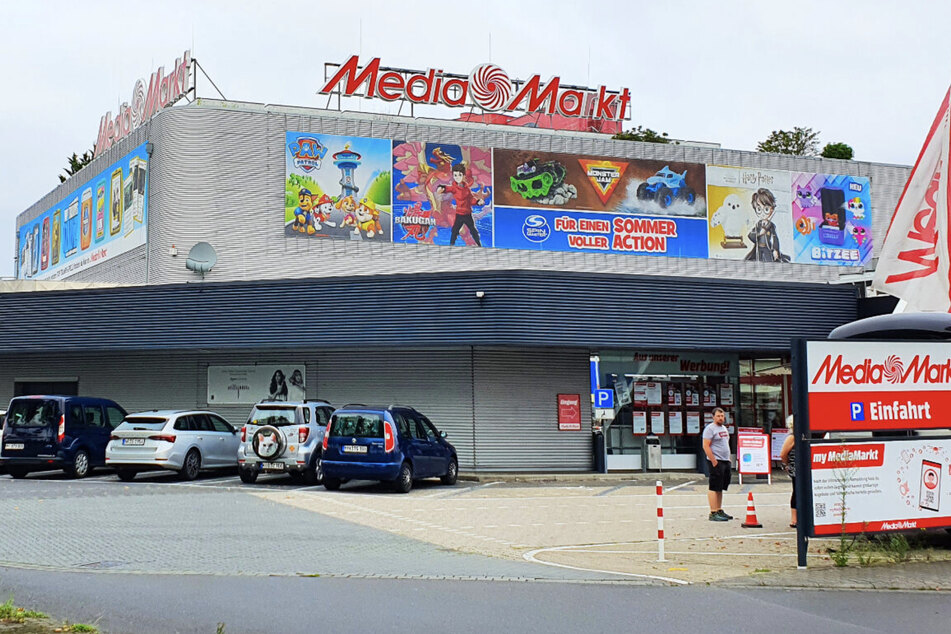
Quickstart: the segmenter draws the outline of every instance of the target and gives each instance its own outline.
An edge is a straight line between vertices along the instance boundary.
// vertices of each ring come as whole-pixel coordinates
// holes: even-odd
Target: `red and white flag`
[[[949,200],[951,196],[951,180],[949,176],[949,164],[951,148],[951,89],[948,90],[936,116],[894,213],[882,247],[872,287],[905,300],[911,310],[935,312],[951,312],[951,237],[949,217]]]

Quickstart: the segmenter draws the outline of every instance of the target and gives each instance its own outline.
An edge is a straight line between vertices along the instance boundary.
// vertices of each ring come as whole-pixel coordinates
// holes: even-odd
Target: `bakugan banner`
[[[471,146],[435,143],[393,141],[393,242],[454,246],[453,245],[494,247],[492,155],[490,150]]]
[[[392,237],[391,208],[391,140],[385,139],[340,136],[310,133],[285,132],[286,175],[284,224],[286,236],[304,238],[335,238],[359,241],[390,241]]]
[[[648,160],[635,160],[538,152],[495,149],[494,153],[496,202],[500,206],[597,211],[649,216],[706,217],[706,192],[705,167],[701,164]]]

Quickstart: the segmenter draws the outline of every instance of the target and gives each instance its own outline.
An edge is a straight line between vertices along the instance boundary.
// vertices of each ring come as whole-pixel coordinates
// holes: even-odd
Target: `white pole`
[[[665,562],[664,535],[663,508],[663,485],[661,481],[656,481],[657,507],[658,535],[658,562]]]

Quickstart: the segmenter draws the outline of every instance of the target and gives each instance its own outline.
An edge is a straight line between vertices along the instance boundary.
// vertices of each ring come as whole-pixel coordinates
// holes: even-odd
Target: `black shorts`
[[[709,490],[718,492],[727,490],[731,481],[732,475],[731,465],[729,460],[718,460],[717,465],[713,466],[711,462],[708,465],[710,471],[709,480]]]

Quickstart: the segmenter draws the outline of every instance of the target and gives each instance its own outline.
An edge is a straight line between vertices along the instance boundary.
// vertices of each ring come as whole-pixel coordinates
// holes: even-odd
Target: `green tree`
[[[848,160],[853,160],[854,152],[852,147],[844,143],[839,142],[837,143],[830,143],[826,144],[821,153],[821,157]]]
[[[68,166],[64,170],[67,176],[58,175],[61,183],[65,182],[70,176],[74,175],[87,165],[92,162],[94,156],[91,150],[83,153],[81,156],[74,152],[68,159]]]
[[[623,131],[612,136],[612,139],[667,144],[672,142],[669,138],[666,132],[659,133],[649,128],[645,128],[640,125],[628,131]]]
[[[772,131],[768,137],[757,145],[757,151],[803,156],[816,156],[818,152],[818,142],[819,132],[814,131],[810,128],[794,127],[792,131],[776,130]]]

